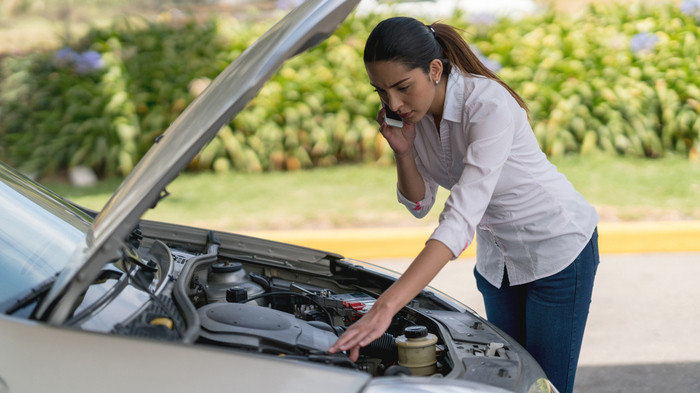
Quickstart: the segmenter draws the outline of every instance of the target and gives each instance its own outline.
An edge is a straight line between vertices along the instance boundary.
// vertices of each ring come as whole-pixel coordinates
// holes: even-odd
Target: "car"
[[[232,233],[142,219],[143,214],[168,195],[166,188],[208,142],[248,103],[285,60],[325,40],[352,11],[360,0],[307,0],[282,19],[233,62],[185,109],[134,168],[99,212],[84,208],[58,195],[4,163],[0,163],[0,393],[161,391],[176,392],[351,392],[355,393],[422,392],[549,392],[554,390],[539,365],[519,344],[466,306],[429,286],[397,314],[385,335],[362,350],[359,360],[352,362],[347,353],[328,353],[329,348],[343,331],[370,309],[375,299],[396,280],[397,274],[334,253]]]

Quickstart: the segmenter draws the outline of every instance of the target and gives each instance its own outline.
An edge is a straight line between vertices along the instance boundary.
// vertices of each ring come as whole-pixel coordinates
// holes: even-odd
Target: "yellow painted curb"
[[[417,227],[407,228],[376,228],[309,230],[263,231],[245,234],[249,235],[337,253],[349,258],[362,260],[392,258],[412,258],[418,254],[434,228]],[[600,254],[672,252],[700,252],[700,222],[692,221],[670,222],[602,222],[598,226]],[[474,257],[476,248],[471,245],[460,257]]]
[[[665,252],[700,252],[700,222],[694,221],[669,221],[667,222],[643,222],[621,223],[600,223],[598,227],[599,239],[599,248],[601,253],[642,253]]]
[[[253,236],[274,240],[337,253],[349,258],[363,260],[386,258],[398,258],[415,257],[422,249],[426,241],[432,233],[434,228],[371,228],[349,229],[313,230],[285,231],[274,231],[256,232]],[[467,252],[475,252],[470,246],[462,256],[467,256]]]

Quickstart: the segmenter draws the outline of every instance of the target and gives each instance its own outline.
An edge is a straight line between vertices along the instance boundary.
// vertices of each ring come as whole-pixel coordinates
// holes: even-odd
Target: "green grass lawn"
[[[355,165],[296,172],[277,172],[258,174],[224,173],[184,173],[167,188],[171,195],[146,214],[146,218],[226,230],[241,230],[386,226],[435,225],[440,209],[434,209],[424,220],[415,220],[395,199],[395,168],[364,165]],[[589,201],[597,207],[604,221],[671,220],[700,219],[700,163],[693,163],[684,158],[669,158],[650,160],[589,156],[585,157],[568,157],[554,161],[557,166]],[[119,184],[119,179],[105,180],[92,187],[77,189],[60,182],[45,182],[48,187],[81,205],[99,210]],[[438,199],[440,207],[448,193],[441,189]]]

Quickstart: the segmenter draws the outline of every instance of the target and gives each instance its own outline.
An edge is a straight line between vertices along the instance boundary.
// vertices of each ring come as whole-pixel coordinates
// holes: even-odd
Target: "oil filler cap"
[[[233,287],[226,290],[226,302],[237,303],[245,301],[248,297],[246,288],[237,287]]]
[[[406,338],[422,338],[427,336],[428,335],[428,331],[426,327],[421,325],[415,325],[413,326],[409,326],[404,329],[404,334]]]

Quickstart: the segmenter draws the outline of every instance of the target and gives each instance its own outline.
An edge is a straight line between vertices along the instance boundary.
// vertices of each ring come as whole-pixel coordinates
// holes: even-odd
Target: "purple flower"
[[[630,48],[634,53],[638,53],[650,51],[654,49],[659,39],[655,33],[642,32],[637,34],[630,39]]]
[[[72,65],[75,60],[79,55],[70,47],[64,47],[55,53],[53,58],[54,64],[58,67],[64,67]]]
[[[86,74],[92,71],[102,69],[104,65],[101,55],[97,52],[93,50],[80,53],[78,57],[75,62],[75,69],[78,74]]]
[[[680,5],[680,10],[685,14],[692,17],[697,21],[700,22],[700,0],[684,0]]]
[[[481,53],[479,49],[475,47],[471,47],[472,50],[477,57],[485,67],[486,67],[493,72],[497,72],[501,70],[502,69],[502,65],[498,62],[490,59]]]
[[[79,53],[68,47],[64,47],[55,53],[53,60],[54,66],[61,68],[72,68],[78,74],[85,74],[104,68],[104,63],[100,54],[93,50]]]

